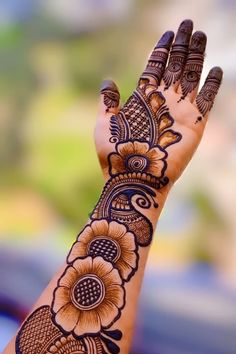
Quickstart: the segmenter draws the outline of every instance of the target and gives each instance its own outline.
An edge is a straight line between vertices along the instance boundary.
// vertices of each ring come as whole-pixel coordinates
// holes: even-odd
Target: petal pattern
[[[124,280],[128,280],[129,276],[132,272],[133,270],[131,266],[126,262],[123,260],[119,260],[118,267],[119,265],[119,270],[121,275]]]
[[[104,327],[106,327],[110,325],[110,323],[116,319],[119,313],[119,312],[118,308],[114,305],[114,303],[108,300],[106,301],[105,301],[99,309],[98,311],[99,317],[100,317]]]
[[[124,143],[118,144],[117,149],[118,153],[123,157],[127,155],[132,154],[135,152],[133,143],[131,142],[126,142],[128,143]]]
[[[121,285],[122,283],[122,281],[118,272],[117,269],[112,268],[114,269],[109,273],[103,277],[103,278],[105,282],[106,286],[108,286],[112,284],[116,284]]]
[[[92,227],[91,229],[90,225],[87,225],[82,232],[78,235],[77,240],[82,241],[80,242],[85,242],[85,243],[94,236],[93,234]]]
[[[73,262],[76,258],[81,257],[82,257],[86,256],[87,252],[87,245],[85,243],[78,241],[74,243],[68,256],[68,262]]]
[[[134,147],[133,151],[134,153],[145,154],[148,152],[149,148],[149,147],[148,143],[142,142],[142,143],[138,141],[134,141],[133,145]]]
[[[73,330],[75,326],[78,321],[80,315],[80,311],[73,306],[73,304],[69,303],[66,305],[58,311],[55,317],[56,323],[62,327],[65,331],[69,332]]]
[[[53,295],[53,302],[52,307],[54,323],[62,328],[67,332],[72,332],[77,336],[82,336],[86,334],[95,334],[110,325],[119,315],[124,304],[125,298],[125,291],[118,270],[113,267],[112,263],[106,261],[100,256],[93,258],[89,256],[83,259],[77,259],[69,266],[66,269],[58,283],[59,284]]]
[[[107,298],[111,300],[114,305],[118,308],[122,308],[124,305],[124,290],[122,291],[120,291],[120,287],[118,285],[114,284],[115,285],[110,285],[107,289]]]
[[[128,232],[123,236],[121,245],[122,249],[122,250],[126,250],[135,251],[136,247],[134,235],[130,232]]]
[[[66,271],[61,277],[59,282],[60,286],[70,288],[75,282],[78,278],[78,274],[76,270],[72,267],[71,267],[66,270]]]
[[[102,278],[108,275],[114,270],[112,264],[109,262],[104,262],[103,258],[101,257],[95,257],[93,261],[93,267],[94,273],[98,275],[98,276]]]
[[[95,311],[84,311],[80,313],[80,317],[78,322],[74,330],[74,331],[76,335],[81,336],[85,334],[86,333],[98,333],[101,329],[101,322],[98,313]]]
[[[114,153],[110,155],[110,160],[112,168],[111,173],[113,175],[118,173],[122,171],[125,172],[125,166],[124,161],[121,156],[115,153]]]
[[[119,173],[132,172],[143,172],[151,174],[157,177],[161,177],[163,174],[163,170],[165,166],[165,160],[168,154],[161,148],[166,146],[158,145],[151,149],[147,142],[134,141],[130,141],[125,143],[121,143],[117,145],[117,153],[112,153],[109,157],[110,171],[112,175]]]
[[[119,239],[124,236],[127,232],[125,225],[121,224],[116,223],[118,222],[112,221],[109,223],[108,236],[114,237],[112,238],[117,239]]]
[[[102,268],[97,271],[102,276],[110,272],[114,266],[119,270],[122,277],[126,282],[132,272],[132,275],[137,268],[137,260],[138,258],[136,240],[134,234],[126,229],[128,228],[123,224],[113,221],[109,222],[105,219],[92,221],[88,228],[84,229],[80,236],[79,241],[74,243],[68,257],[68,262],[76,261],[73,266],[76,268],[77,273],[76,278],[87,271],[82,269],[86,266],[88,270],[92,266],[87,260],[78,258],[83,258],[87,256],[94,258],[94,265],[96,269],[96,263]],[[108,270],[100,260],[97,263],[96,258],[102,256],[104,260],[112,263],[113,265]],[[130,258],[126,259],[129,252],[133,252],[132,263]],[[124,272],[124,262],[129,263]],[[62,283],[66,286],[70,286],[70,284]],[[69,278],[69,280],[65,279],[65,282],[71,281]],[[87,233],[85,238],[83,232]]]
[[[79,277],[85,274],[89,273],[92,267],[92,261],[91,257],[87,257],[84,259],[78,259],[74,261],[73,266],[77,271]]]
[[[71,299],[70,298],[70,289],[67,288],[63,286],[59,286],[55,291],[55,299],[53,303],[53,311],[55,312],[59,311],[62,307],[69,303],[70,303]]]
[[[95,236],[100,236],[107,235],[108,229],[108,224],[107,220],[103,219],[101,220],[96,220],[92,223],[91,227]]]

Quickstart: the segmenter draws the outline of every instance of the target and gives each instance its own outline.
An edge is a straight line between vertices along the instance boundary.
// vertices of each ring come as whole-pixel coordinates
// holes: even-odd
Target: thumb
[[[120,96],[119,91],[114,81],[110,80],[104,80],[101,85],[100,94],[101,94],[99,108],[99,112],[100,114],[104,114],[108,113],[117,114],[119,111],[119,106]]]

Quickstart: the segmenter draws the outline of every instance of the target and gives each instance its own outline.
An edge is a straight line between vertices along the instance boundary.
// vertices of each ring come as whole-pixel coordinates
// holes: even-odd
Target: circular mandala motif
[[[132,156],[128,156],[126,160],[126,163],[128,170],[133,171],[138,171],[136,172],[143,171],[148,167],[148,159],[141,155],[134,155]]]
[[[98,237],[91,242],[88,246],[88,254],[93,257],[98,256],[102,256],[106,261],[115,262],[119,259],[121,252],[120,247],[116,241],[104,236],[100,236],[102,237]]]
[[[90,310],[97,307],[103,300],[105,295],[105,290],[103,282],[95,275],[90,275],[82,276],[74,286],[72,290],[72,297],[74,305],[78,308],[82,310]]]

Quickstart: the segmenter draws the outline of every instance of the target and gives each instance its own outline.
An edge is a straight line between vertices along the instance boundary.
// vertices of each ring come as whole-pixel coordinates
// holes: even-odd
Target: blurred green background
[[[176,185],[170,196],[160,219],[151,251],[140,306],[132,354],[236,353],[236,222],[235,215],[236,195],[235,180],[236,176],[235,111],[236,77],[236,30],[235,26],[236,4],[233,0],[178,1],[150,0],[143,1],[125,0],[1,0],[0,9],[0,249],[0,351],[4,347],[50,278],[64,259],[73,240],[84,224],[100,193],[103,183],[93,141],[93,131],[96,117],[99,87],[102,79],[111,77],[117,82],[124,102],[133,90],[149,54],[162,32],[169,29],[176,30],[183,18],[193,18],[196,30],[204,30],[208,36],[208,47],[203,77],[213,65],[220,65],[225,71],[223,86],[213,110],[202,142],[190,166]]]

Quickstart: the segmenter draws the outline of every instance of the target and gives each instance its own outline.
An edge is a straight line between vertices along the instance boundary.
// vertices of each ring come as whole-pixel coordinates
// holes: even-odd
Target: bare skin
[[[164,34],[152,53],[146,68],[139,81],[137,88],[120,111],[119,106],[119,92],[113,81],[104,81],[101,90],[101,99],[95,132],[95,139],[98,155],[106,183],[100,198],[90,217],[89,221],[78,237],[71,249],[66,262],[51,281],[35,305],[31,314],[3,353],[74,353],[121,353],[125,354],[129,352],[135,318],[137,303],[153,232],[167,196],[172,186],[182,173],[192,157],[201,139],[213,103],[222,79],[222,70],[217,67],[211,70],[202,89],[198,91],[206,44],[206,35],[201,32],[192,33],[193,23],[186,19],[180,26],[174,41],[174,34],[169,31]]]

